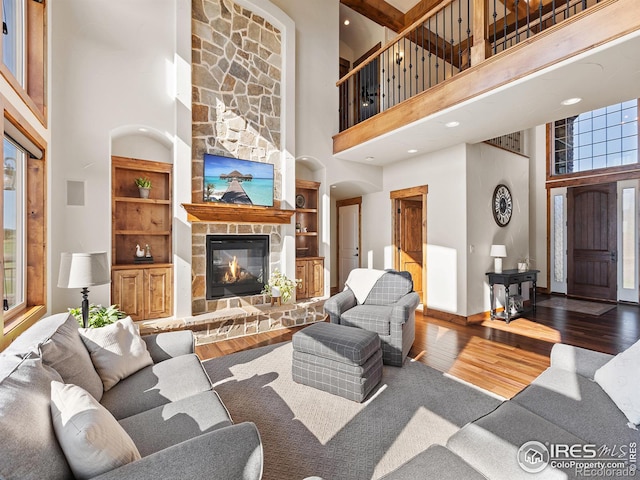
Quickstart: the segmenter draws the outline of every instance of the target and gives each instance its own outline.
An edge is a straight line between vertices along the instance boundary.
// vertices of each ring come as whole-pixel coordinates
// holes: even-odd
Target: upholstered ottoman
[[[294,381],[361,403],[380,381],[382,376],[382,354],[379,337],[376,333],[357,328],[323,322],[312,325],[294,334],[292,340],[293,345],[292,374]]]

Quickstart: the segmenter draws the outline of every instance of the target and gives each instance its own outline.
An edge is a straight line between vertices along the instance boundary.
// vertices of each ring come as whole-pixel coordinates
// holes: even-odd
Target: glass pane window
[[[14,76],[20,85],[25,86],[24,82],[25,76],[24,72],[25,68],[25,30],[24,0],[3,0],[3,32],[5,32],[2,39],[3,55],[3,61]]]
[[[6,312],[23,305],[25,300],[25,275],[26,271],[25,244],[26,240],[25,231],[25,172],[26,152],[5,136],[4,143],[4,202],[3,206],[4,240],[4,290],[3,307]]]
[[[636,192],[635,188],[624,188],[622,191],[622,283],[622,287],[628,289],[635,289],[636,252],[636,243],[635,239],[636,225]]]
[[[559,175],[632,164],[638,163],[638,100],[632,100],[556,121],[553,127],[553,140],[554,150],[552,171],[554,175]]]
[[[565,252],[564,238],[565,234],[564,229],[565,225],[564,216],[564,195],[555,195],[553,198],[553,231],[554,239],[553,254],[554,252],[553,267],[554,281],[560,283],[564,282],[565,277],[564,268],[564,250]]]

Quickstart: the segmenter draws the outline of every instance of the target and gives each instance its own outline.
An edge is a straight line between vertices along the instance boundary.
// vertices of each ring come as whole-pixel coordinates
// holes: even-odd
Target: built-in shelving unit
[[[135,320],[165,317],[172,315],[172,285],[173,279],[172,252],[172,165],[167,163],[113,156],[112,161],[112,301]],[[151,180],[152,187],[148,198],[141,198],[135,179],[141,177],[145,177]],[[135,255],[138,244],[143,250],[148,245],[154,263],[137,263]]]
[[[306,180],[296,180],[296,278],[301,280],[297,292],[298,299],[322,296],[324,292],[324,258],[319,256],[319,191],[320,183]]]

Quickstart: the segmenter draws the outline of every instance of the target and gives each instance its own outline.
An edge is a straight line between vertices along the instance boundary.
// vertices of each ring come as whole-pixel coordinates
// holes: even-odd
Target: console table
[[[487,272],[490,289],[490,302],[491,306],[490,315],[491,320],[497,318],[501,318],[505,320],[507,325],[512,318],[519,315],[525,311],[520,309],[517,313],[510,312],[510,298],[509,285],[518,284],[518,295],[522,295],[522,283],[527,282],[531,282],[530,291],[530,298],[531,310],[535,311],[537,274],[540,270],[529,270],[522,272],[515,269],[505,270],[501,273],[491,272]],[[503,285],[505,288],[505,301],[504,312],[500,314],[496,313],[494,289],[496,285]]]

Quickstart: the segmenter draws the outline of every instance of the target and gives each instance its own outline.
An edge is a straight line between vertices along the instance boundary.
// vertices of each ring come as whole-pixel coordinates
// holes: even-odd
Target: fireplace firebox
[[[269,236],[265,235],[206,235],[206,299],[210,300],[225,297],[259,294],[262,290],[268,274],[269,258]]]

